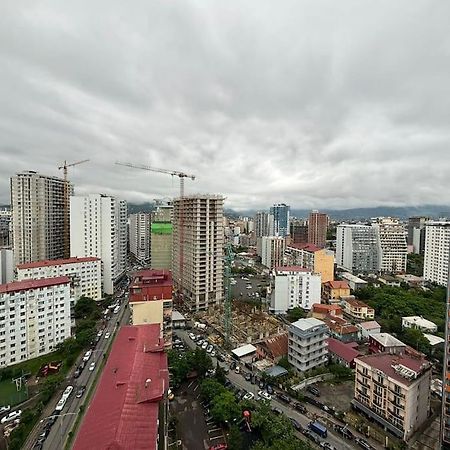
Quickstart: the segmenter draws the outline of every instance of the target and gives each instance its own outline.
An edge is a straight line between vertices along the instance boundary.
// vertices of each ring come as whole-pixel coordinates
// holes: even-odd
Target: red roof
[[[333,289],[351,289],[346,281],[329,281],[323,284],[329,286]]]
[[[37,261],[28,263],[20,264],[16,267],[19,269],[28,269],[48,266],[52,266],[69,264],[85,262],[98,261],[101,259],[94,257],[85,257],[81,258],[75,257],[71,257],[73,258],[62,259]]]
[[[292,243],[288,246],[298,249],[303,250],[310,252],[316,252],[322,250],[322,249],[314,244],[310,243]]]
[[[157,448],[159,404],[169,386],[167,357],[163,350],[164,343],[160,337],[160,324],[148,324],[150,325],[123,326],[116,337],[94,397],[87,411],[76,439],[73,450],[105,450],[109,449],[132,450],[153,450]]]
[[[322,319],[327,325],[331,330],[342,336],[348,334],[354,334],[358,332],[358,328],[354,325],[348,322],[344,319],[336,316],[327,315],[326,317]]]
[[[143,270],[135,273],[134,277],[129,289],[130,291],[129,302],[137,302],[168,299],[171,299],[173,295],[172,288],[173,284],[171,271],[165,270]]]
[[[381,371],[388,376],[401,383],[407,386],[411,385],[416,379],[409,379],[401,375],[393,366],[397,366],[400,365],[408,368],[420,375],[424,371],[431,367],[431,363],[422,357],[414,357],[403,354],[399,355],[384,353],[379,353],[371,355],[358,357],[356,361],[360,361],[368,365]]]
[[[361,353],[353,348],[356,343],[344,343],[336,339],[332,338],[328,338],[328,352],[334,354],[348,363],[352,363],[355,358],[361,355]]]
[[[141,287],[145,285],[172,286],[172,275],[171,271],[167,270],[142,270],[135,273],[132,284],[130,284],[134,287]]]
[[[299,272],[311,272],[311,270],[300,266],[279,266],[275,268],[276,271],[280,271]]]
[[[268,338],[260,343],[261,345],[265,345],[271,354],[275,358],[287,355],[288,353],[288,334],[287,332]]]
[[[332,305],[315,303],[315,304],[312,305],[313,311],[314,312],[319,312],[338,311],[342,311],[342,308],[338,305]]]
[[[10,293],[19,291],[39,288],[46,287],[63,284],[69,283],[72,281],[66,276],[60,276],[62,277],[57,277],[38,279],[33,279],[20,281],[16,281],[0,285],[0,293]]]
[[[353,298],[345,298],[344,301],[348,304],[354,307],[365,307],[372,310],[374,309],[370,307],[370,306],[360,300]]]

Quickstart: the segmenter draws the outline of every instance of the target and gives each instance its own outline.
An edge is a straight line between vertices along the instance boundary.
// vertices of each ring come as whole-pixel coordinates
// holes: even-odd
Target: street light
[[[73,413],[56,414],[48,416],[44,418],[40,421],[42,423],[43,421],[48,419],[61,417],[60,426],[60,448],[64,448],[62,446],[62,426],[63,418],[64,416],[73,415],[77,415],[80,413],[78,412],[71,412]]]

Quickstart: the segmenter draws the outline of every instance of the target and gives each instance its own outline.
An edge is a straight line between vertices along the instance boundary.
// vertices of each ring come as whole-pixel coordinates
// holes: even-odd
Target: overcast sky
[[[178,180],[165,175],[113,165],[118,160],[183,171],[197,175],[196,181],[186,181],[187,193],[221,193],[227,197],[226,207],[239,209],[268,207],[275,202],[284,202],[299,208],[343,208],[386,205],[450,204],[450,2],[410,0],[250,1],[185,1],[2,0],[0,19],[0,203],[9,203],[9,176],[26,169],[57,176],[61,161],[91,160],[69,171],[77,193],[110,193],[136,203],[178,194]]]

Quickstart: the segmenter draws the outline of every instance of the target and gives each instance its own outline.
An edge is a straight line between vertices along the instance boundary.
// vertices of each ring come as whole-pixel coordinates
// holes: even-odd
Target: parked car
[[[274,391],[271,385],[267,385],[266,388],[266,392],[267,390],[268,394],[273,395]]]
[[[258,396],[263,399],[271,401],[270,400],[272,399],[271,395],[266,392],[262,390],[258,391]]]
[[[206,353],[210,353],[212,352],[214,347],[212,346],[214,345],[209,344],[207,347],[206,351],[208,352]]]
[[[323,448],[327,450],[336,450],[336,448],[334,446],[329,443],[325,441],[321,441],[323,442],[319,442],[321,443],[319,444],[321,448]]]
[[[307,386],[306,390],[312,394],[317,397],[320,397],[320,393],[319,389],[313,386]]]
[[[220,443],[222,444],[217,444],[210,447],[209,446],[209,450],[227,450],[228,448],[227,444]]]
[[[103,330],[99,330],[98,334],[97,332],[97,337],[101,338],[100,337],[102,336],[103,332]]]
[[[295,419],[290,417],[289,419],[293,426],[297,431],[302,432],[303,430],[303,426]]]
[[[281,415],[283,413],[282,410],[276,407],[273,407],[272,410],[273,413],[277,415]]]
[[[285,403],[289,403],[288,404],[292,401],[291,400],[286,394],[280,393],[278,395],[277,393],[277,398],[281,401]]]
[[[293,404],[294,408],[295,409],[301,413],[306,415],[307,411],[306,407],[302,404],[298,402],[297,402]]]
[[[83,395],[86,389],[86,387],[85,386],[81,386],[78,390],[76,394],[76,398],[81,398]]]
[[[195,340],[196,337],[194,333],[191,332],[187,335],[189,336],[191,340]]]
[[[79,366],[75,371],[74,374],[74,378],[78,378],[81,374],[82,370]]]
[[[243,399],[246,400],[252,400],[254,398],[254,394],[250,392],[249,392],[243,396]]]
[[[262,380],[260,380],[259,384],[259,388],[262,389],[266,388],[265,387],[265,382]]]
[[[89,367],[89,371],[93,371],[95,367],[95,362],[92,362]]]
[[[249,373],[246,373],[244,377],[246,381],[250,381],[252,377],[253,376]]]
[[[213,349],[210,354],[211,357],[215,357],[216,355],[216,351]]]
[[[368,442],[361,438],[356,438],[355,441],[359,446],[365,450],[373,450],[373,448]]]
[[[7,405],[0,407],[0,414],[3,414],[9,411],[10,411],[11,406],[10,405]]]
[[[355,437],[351,431],[349,430],[347,426],[335,425],[334,428],[337,432],[341,434],[347,439],[351,440],[355,438]]]
[[[202,349],[205,350],[206,350],[208,346],[208,342],[206,340],[201,346]]]
[[[2,425],[3,424],[10,422],[20,417],[22,413],[22,411],[21,410],[18,410],[10,412],[6,417],[5,415],[0,421]]]
[[[84,359],[82,360],[87,362],[90,358],[92,354],[92,351],[90,350],[88,350],[85,354],[83,358]]]
[[[109,332],[105,333],[105,334],[104,338],[107,339],[110,337],[110,332]]]

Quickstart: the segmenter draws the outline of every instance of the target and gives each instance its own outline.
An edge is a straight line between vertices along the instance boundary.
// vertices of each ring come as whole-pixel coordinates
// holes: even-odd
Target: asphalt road
[[[119,319],[121,325],[128,324],[130,313],[127,307],[127,302],[124,301],[118,313],[112,316],[107,325],[100,340],[80,376],[76,379],[73,378],[73,371],[71,371],[71,377],[67,379],[63,388],[71,384],[74,388],[73,391],[68,399],[66,404],[51,429],[44,443],[43,450],[62,450],[67,437],[75,422],[80,411],[80,407],[84,404],[86,396],[100,368],[103,356],[114,338],[117,327],[117,322]],[[38,430],[33,430],[33,441],[24,447],[26,449],[31,449],[37,439],[49,416],[39,424]],[[76,398],[76,393],[81,386],[86,386],[86,390],[84,394],[81,398]],[[60,398],[60,394],[52,400],[53,410]],[[89,371],[89,366],[92,362],[96,363],[93,371]],[[84,354],[83,352],[74,368],[79,365]],[[110,332],[110,337],[105,339],[106,332]]]

